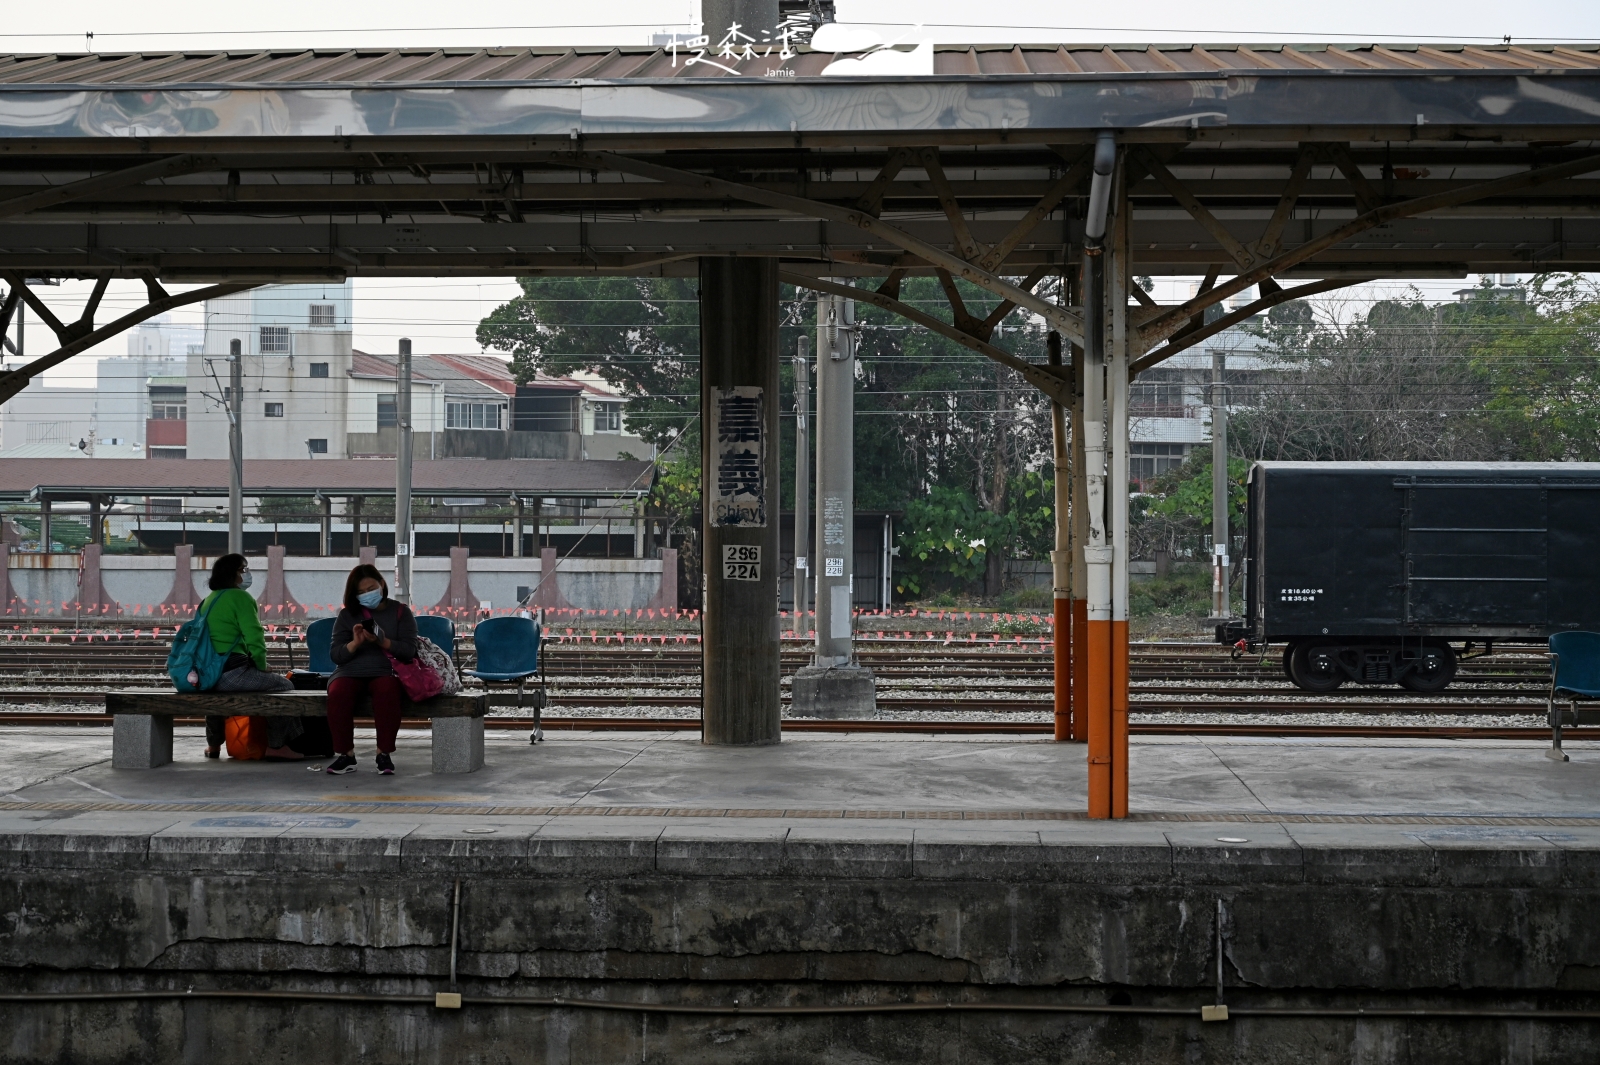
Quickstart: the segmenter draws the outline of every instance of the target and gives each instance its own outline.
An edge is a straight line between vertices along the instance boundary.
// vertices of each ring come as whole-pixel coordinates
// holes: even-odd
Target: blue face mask
[[[378,588],[370,591],[358,594],[358,602],[364,607],[370,609],[378,607],[383,599],[383,593]]]
[[[246,570],[241,575],[238,587],[242,589],[248,589],[252,586],[253,580],[253,575],[250,571]]]

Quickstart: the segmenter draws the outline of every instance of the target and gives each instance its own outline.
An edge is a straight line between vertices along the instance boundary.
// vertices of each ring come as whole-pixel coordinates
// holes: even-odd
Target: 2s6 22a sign
[[[757,545],[722,545],[723,580],[759,581],[761,577],[761,547]]]

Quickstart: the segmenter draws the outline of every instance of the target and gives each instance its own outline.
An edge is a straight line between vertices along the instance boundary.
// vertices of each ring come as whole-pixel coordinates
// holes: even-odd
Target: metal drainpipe
[[[1093,160],[1093,173],[1085,231],[1085,297],[1084,301],[1085,367],[1083,424],[1088,535],[1083,550],[1088,571],[1086,632],[1088,739],[1088,815],[1100,819],[1111,817],[1111,573],[1112,551],[1106,536],[1106,274],[1104,238],[1116,155],[1114,136],[1106,131],[1097,137]]]
[[[1129,427],[1129,372],[1131,340],[1127,315],[1131,272],[1128,214],[1123,171],[1117,175],[1116,205],[1105,292],[1112,337],[1106,376],[1108,397],[1107,460],[1109,544],[1112,550],[1110,648],[1111,818],[1124,818],[1128,815],[1129,685],[1128,599]]]

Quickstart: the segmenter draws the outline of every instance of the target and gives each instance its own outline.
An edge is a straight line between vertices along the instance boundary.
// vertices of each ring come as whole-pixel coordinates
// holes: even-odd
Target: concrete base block
[[[120,714],[115,717],[113,728],[113,767],[120,769],[148,769],[162,766],[171,762],[173,755],[173,719],[169,716]]]
[[[439,774],[470,773],[481,769],[484,764],[484,719],[480,716],[466,717],[439,717],[432,721],[432,772]]]
[[[799,668],[793,679],[790,715],[799,718],[840,719],[862,719],[875,717],[876,711],[874,675],[869,668],[857,665],[826,667],[808,666]]]

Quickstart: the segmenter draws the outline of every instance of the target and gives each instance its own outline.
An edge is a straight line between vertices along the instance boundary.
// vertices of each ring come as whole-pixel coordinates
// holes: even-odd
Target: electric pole
[[[809,557],[810,485],[809,456],[809,360],[810,338],[803,336],[798,339],[797,352],[793,360],[796,410],[795,511],[793,599],[797,633],[803,635],[805,631],[810,575]]]
[[[394,599],[409,605],[411,600],[411,531],[413,432],[412,411],[412,346],[409,338],[400,338],[398,350],[396,409],[397,432],[396,493],[394,515],[395,545],[395,578]]]
[[[242,341],[234,338],[230,342],[229,367],[230,383],[227,401],[229,424],[229,447],[230,469],[228,539],[228,553],[243,553],[243,450],[242,427]]]
[[[1213,615],[1221,625],[1230,615],[1229,593],[1230,565],[1229,552],[1227,411],[1224,379],[1226,355],[1222,350],[1212,350],[1212,390],[1211,403],[1212,463]]]

